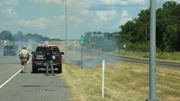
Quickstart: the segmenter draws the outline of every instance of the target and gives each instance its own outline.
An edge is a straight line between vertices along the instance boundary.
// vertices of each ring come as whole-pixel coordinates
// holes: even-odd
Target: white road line
[[[0,75],[1,75],[14,69],[17,69],[15,68],[11,68],[7,70],[0,73]]]
[[[23,69],[20,69],[19,71],[15,73],[15,74],[2,84],[0,85],[0,89],[4,86],[12,79]],[[31,61],[31,60],[27,62],[27,66]]]

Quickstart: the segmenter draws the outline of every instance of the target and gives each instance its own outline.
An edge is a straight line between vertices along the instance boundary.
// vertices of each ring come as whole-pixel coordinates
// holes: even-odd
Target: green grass
[[[156,58],[160,60],[169,60],[176,61],[180,61],[180,52],[174,52],[170,53],[166,52],[157,52],[156,54]],[[121,55],[128,56],[136,57],[147,58],[149,57],[149,52],[144,53],[146,52],[135,52],[129,51],[121,50],[119,54]]]
[[[63,64],[63,74],[58,75],[63,78],[64,78],[68,85],[70,86],[73,97],[72,100],[75,101],[145,101],[145,99],[149,98],[149,72],[148,65],[144,64],[129,63],[125,63],[121,62],[122,63],[112,64],[106,64],[105,73],[105,97],[101,99],[101,67],[100,65],[93,68],[86,68],[80,69],[80,67],[68,64]],[[180,92],[179,87],[180,89],[180,69],[176,68],[157,67],[157,97],[162,101],[180,101],[180,95],[179,97]]]

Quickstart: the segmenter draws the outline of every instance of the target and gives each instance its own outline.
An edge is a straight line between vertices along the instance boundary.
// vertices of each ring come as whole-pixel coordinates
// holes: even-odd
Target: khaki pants
[[[47,61],[46,72],[47,76],[49,73],[49,65],[51,68],[51,72],[54,76],[54,74],[53,61],[51,60],[49,61]]]
[[[26,72],[27,61],[25,61],[21,60],[21,65],[22,67],[21,70],[22,68],[21,72]]]

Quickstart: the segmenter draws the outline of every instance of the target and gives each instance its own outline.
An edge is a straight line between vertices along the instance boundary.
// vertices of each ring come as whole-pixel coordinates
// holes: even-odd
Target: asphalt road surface
[[[71,96],[69,88],[66,84],[64,80],[60,77],[56,76],[59,74],[57,74],[54,76],[51,75],[47,76],[46,77],[45,72],[42,72],[34,74],[31,73],[31,62],[28,64],[27,69],[27,73],[22,73],[24,74],[18,72],[20,69],[20,64],[19,60],[17,56],[0,56],[0,97],[0,101],[70,101]],[[14,76],[10,81],[9,78],[10,78],[17,73],[18,73],[16,76]],[[8,80],[9,80],[3,87],[2,85]]]

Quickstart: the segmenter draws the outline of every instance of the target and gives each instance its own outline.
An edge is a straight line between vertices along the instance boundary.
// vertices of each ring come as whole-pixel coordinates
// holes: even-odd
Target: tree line
[[[180,51],[180,4],[179,4],[176,2],[172,1],[168,1],[163,4],[162,8],[158,8],[156,11],[156,43],[157,51],[159,51],[163,52],[163,51],[167,52]],[[110,42],[111,42],[118,39],[118,42],[115,43],[121,48],[123,48],[123,45],[126,45],[126,50],[137,51],[149,51],[150,35],[150,8],[144,10],[142,10],[138,13],[138,17],[126,22],[124,25],[119,26],[119,28],[122,30],[118,32],[109,33],[107,32],[103,33],[104,34],[106,39],[111,40]],[[87,42],[90,40],[102,41],[100,39],[96,38],[92,39],[91,35],[92,33],[101,34],[103,32],[86,32],[85,35],[85,42]],[[99,46],[100,48],[100,43]]]
[[[19,31],[15,34],[14,35],[10,32],[12,31],[9,31],[5,30],[1,32],[0,35],[0,40],[4,40],[15,41],[20,41],[29,42],[27,41],[32,40],[36,42],[47,41],[53,40],[47,37],[43,37],[43,36],[36,33],[32,33],[34,34],[30,33],[24,34],[20,31]],[[55,40],[61,40],[59,39],[52,39]]]
[[[179,4],[176,2],[172,1],[168,1],[163,4],[162,8],[158,8],[156,11],[156,46],[158,51],[165,51],[167,52],[180,51],[180,4]],[[149,49],[150,33],[150,9],[145,9],[147,10],[141,10],[139,14],[138,15],[139,17],[125,23],[124,25],[120,26],[121,30],[119,33],[120,35],[119,37],[123,43],[128,43],[129,48],[134,49],[138,49],[138,46],[140,50],[145,49]]]

